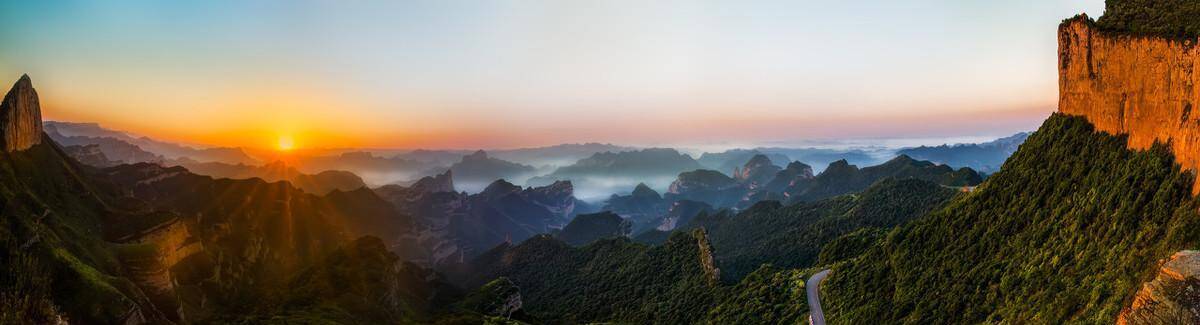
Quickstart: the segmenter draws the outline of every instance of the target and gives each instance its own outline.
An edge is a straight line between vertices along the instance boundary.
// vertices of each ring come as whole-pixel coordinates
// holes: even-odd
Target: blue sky
[[[1103,12],[1103,1],[277,1],[61,1],[3,2],[0,6],[0,75],[12,79],[29,72],[42,95],[47,117],[55,119],[90,121],[174,140],[225,145],[263,145],[285,134],[304,146],[440,147],[507,147],[595,141],[642,145],[782,142],[818,138],[863,137],[918,137],[1000,135],[1033,128],[1054,109],[1057,98],[1055,26],[1063,19],[1085,11],[1095,18]]]

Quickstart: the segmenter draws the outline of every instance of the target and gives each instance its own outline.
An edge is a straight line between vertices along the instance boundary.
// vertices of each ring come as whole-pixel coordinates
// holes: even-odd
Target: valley
[[[1200,101],[1195,68],[1200,63],[1200,6],[1188,1],[1105,0],[1103,15],[1079,14],[1038,32],[1056,44],[1054,111],[1036,111],[1037,125],[1001,127],[1007,115],[975,108],[952,108],[978,114],[965,119],[929,102],[960,103],[975,85],[947,87],[918,96],[887,97],[864,89],[886,82],[855,75],[855,68],[882,75],[896,71],[832,60],[848,70],[781,80],[829,78],[805,90],[839,99],[801,102],[846,110],[845,116],[810,109],[803,125],[775,106],[733,95],[766,84],[733,87],[720,101],[701,96],[713,92],[696,80],[723,79],[724,72],[702,68],[730,52],[714,51],[713,58],[679,54],[678,42],[660,49],[681,65],[651,71],[670,81],[670,69],[691,71],[679,84],[697,87],[616,92],[629,101],[585,101],[580,94],[613,91],[605,73],[579,73],[601,81],[531,69],[527,82],[550,75],[556,87],[508,86],[492,81],[506,69],[504,59],[571,67],[587,48],[561,48],[531,58],[475,43],[482,50],[441,53],[461,38],[441,38],[403,56],[341,56],[339,47],[322,48],[311,62],[339,61],[319,74],[347,84],[318,89],[363,95],[360,101],[331,101],[332,95],[280,91],[311,79],[298,78],[250,97],[260,99],[246,116],[277,118],[277,131],[238,129],[213,122],[211,135],[184,127],[208,113],[162,120],[162,131],[122,119],[94,122],[79,117],[102,117],[62,94],[74,91],[55,74],[45,84],[21,73],[0,102],[0,324],[1200,324],[1200,119],[1191,110]],[[423,58],[431,74],[387,90],[350,88],[366,85],[351,68],[359,62]],[[683,113],[649,104],[657,95],[732,105],[710,118],[707,103]],[[438,97],[440,83],[473,86],[449,77],[467,74],[496,89],[471,88],[470,99]],[[977,73],[996,61],[970,62],[974,70],[954,69],[951,51],[935,58],[946,66],[915,60],[913,71]],[[311,43],[328,45],[326,37],[367,26],[300,24],[312,29]],[[230,145],[218,132],[269,139],[276,146]],[[369,119],[356,106],[378,105],[371,98],[405,99]],[[313,104],[330,126],[299,131]],[[567,28],[563,33],[524,37],[557,43],[576,35],[598,35]],[[328,3],[330,17],[364,8]],[[821,141],[829,128],[863,134]],[[788,68],[773,60],[763,72],[739,65],[737,71],[764,73]],[[828,11],[842,18],[874,15],[862,10]],[[486,74],[466,59],[490,55]],[[496,21],[483,28],[520,36],[530,31],[502,29]],[[1029,26],[987,29],[1005,37]],[[447,23],[433,13],[412,24]],[[851,91],[832,75],[846,74],[856,85]],[[827,40],[822,51],[856,46]],[[894,48],[897,62],[908,62],[907,48]],[[600,19],[595,27],[640,19]],[[427,71],[372,65],[368,70]],[[867,115],[846,107],[860,105],[878,110]],[[496,36],[471,29],[472,41]],[[208,95],[179,98],[209,105]],[[528,13],[528,10],[476,9],[485,12]],[[204,144],[162,139],[217,139]],[[570,141],[591,137],[637,141]],[[957,138],[937,128],[953,123]],[[390,138],[386,147],[362,138]],[[462,9],[418,8],[438,14]],[[125,79],[97,92],[120,90]],[[439,36],[449,32],[433,27],[423,32]],[[630,48],[630,57],[654,56]],[[871,106],[878,95],[889,107]]]

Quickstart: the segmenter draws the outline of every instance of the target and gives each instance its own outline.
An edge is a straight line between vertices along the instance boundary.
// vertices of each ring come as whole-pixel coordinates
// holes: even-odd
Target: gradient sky
[[[40,92],[46,119],[90,122],[170,140],[202,144],[265,147],[288,135],[301,147],[496,148],[593,141],[638,145],[785,144],[808,139],[1003,135],[1036,128],[1057,103],[1056,26],[1063,19],[1085,11],[1095,18],[1103,12],[1103,0],[941,1],[879,0],[845,1],[110,1],[0,1],[0,77],[13,81],[28,72]]]

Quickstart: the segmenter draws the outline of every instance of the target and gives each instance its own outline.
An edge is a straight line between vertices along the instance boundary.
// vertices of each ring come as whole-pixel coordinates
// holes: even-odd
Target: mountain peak
[[[782,168],[774,164],[770,158],[762,153],[753,155],[751,159],[744,164],[743,168],[739,171],[735,169],[735,179],[741,182],[748,183],[765,183],[778,173]]]
[[[485,197],[496,197],[515,192],[519,192],[522,188],[511,183],[503,179],[498,179],[487,186],[484,190],[479,193]]]
[[[411,187],[428,193],[447,192],[454,192],[453,178],[451,169],[435,176],[427,176],[422,178],[413,184]]]
[[[465,161],[478,160],[487,160],[488,158],[488,154],[483,150],[477,150],[471,154],[463,157],[464,162]]]
[[[652,189],[644,183],[639,183],[632,192],[631,195],[635,197],[653,197],[657,198],[661,195],[656,191]]]
[[[23,75],[5,96],[3,101],[0,105],[0,134],[3,138],[2,149],[8,152],[25,150],[41,142],[43,127],[38,96],[28,75]]]
[[[754,155],[744,166],[746,168],[756,168],[754,167],[773,165],[773,163],[770,158],[763,154],[759,153]]]
[[[811,171],[811,166],[799,161],[794,161],[790,163],[789,163],[785,169],[792,170],[801,171],[806,169]]]

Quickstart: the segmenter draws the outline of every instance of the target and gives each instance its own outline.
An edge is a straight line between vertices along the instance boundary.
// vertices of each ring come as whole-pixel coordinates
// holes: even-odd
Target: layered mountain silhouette
[[[948,166],[935,164],[927,161],[919,161],[905,155],[901,155],[880,165],[860,168],[843,160],[832,163],[816,176],[807,180],[795,182],[784,189],[784,193],[789,201],[811,201],[861,191],[877,181],[887,177],[920,179],[930,181],[944,186],[959,187],[973,186],[982,182],[982,178],[976,171],[966,168],[954,169]]]
[[[683,171],[698,169],[702,167],[694,159],[673,149],[661,148],[653,148],[634,151],[610,152],[598,153],[571,165],[562,167],[547,176],[548,178],[597,177],[652,177],[664,175],[675,175]]]
[[[202,163],[189,160],[176,161],[177,164],[186,168],[191,172],[216,178],[245,179],[258,178],[268,182],[286,181],[308,193],[323,195],[335,190],[344,191],[351,191],[366,187],[365,183],[362,178],[350,172],[337,170],[327,170],[312,174],[301,173],[297,168],[282,161],[278,161],[259,166],[243,165],[233,165],[215,162]]]
[[[567,166],[560,167],[549,174],[530,179],[528,183],[532,185],[543,185],[562,180],[569,180],[585,192],[583,198],[598,200],[632,187],[639,183],[648,185],[654,188],[664,188],[677,175],[682,172],[701,168],[701,165],[692,158],[673,149],[661,148],[651,148],[633,151],[609,152],[598,153]]]
[[[0,105],[0,324],[205,324],[209,323],[492,324],[796,324],[810,321],[809,297],[821,299],[825,317],[833,324],[1113,323],[1124,324],[1194,324],[1200,320],[1200,203],[1197,199],[1197,116],[1193,114],[1198,6],[1186,1],[1110,0],[1099,22],[1082,15],[1063,22],[1059,29],[1060,112],[1050,116],[1037,131],[982,144],[907,148],[894,155],[871,149],[738,149],[692,158],[673,149],[632,149],[597,143],[483,152],[419,150],[406,152],[330,149],[298,154],[286,163],[262,163],[240,149],[181,146],[80,123],[42,123],[39,98],[28,75],[20,77]],[[608,198],[599,209],[576,198],[584,182]],[[383,173],[405,181],[370,183],[350,173]],[[569,163],[524,185],[518,178]],[[464,191],[463,184],[480,183],[478,190]],[[327,172],[349,165],[351,172]],[[991,172],[986,181],[975,169]]]
[[[362,177],[365,182],[375,186],[405,181],[418,178],[420,176],[432,174],[437,170],[443,169],[450,164],[415,160],[402,155],[387,157],[364,151],[352,151],[333,154],[296,154],[289,158],[296,169],[307,174],[316,174],[328,171],[346,171]]]
[[[460,188],[473,192],[478,192],[493,181],[509,179],[523,181],[534,175],[535,171],[534,167],[515,163],[490,157],[485,151],[479,150],[469,155],[463,156],[461,160],[448,167],[454,174],[455,179]]]
[[[704,153],[696,160],[706,169],[720,171],[733,177],[735,169],[739,169],[748,161],[758,155],[763,155],[760,151],[753,149],[731,149],[717,153]],[[776,153],[774,154],[764,155],[772,164],[785,164],[791,161],[786,155]]]
[[[599,143],[584,143],[580,144],[565,144],[543,147],[500,150],[489,151],[494,158],[537,167],[546,166],[565,166],[569,165],[598,153],[607,152],[618,152],[636,150],[635,148]]]
[[[569,182],[556,182],[548,186],[523,188],[503,180],[495,181],[478,193],[454,192],[453,170],[440,175],[425,177],[409,187],[390,185],[374,189],[404,214],[416,216],[417,239],[420,243],[420,248],[426,250],[430,259],[421,261],[435,266],[450,267],[461,264],[467,260],[501,243],[522,241],[535,235],[561,230],[577,215],[594,211],[593,207],[573,197],[573,185]]]
[[[78,164],[36,126],[35,114],[16,114],[20,119],[3,120],[0,127],[7,143],[19,144],[0,150],[0,165],[6,176],[0,178],[0,202],[4,231],[0,233],[0,262],[6,275],[0,278],[0,302],[4,323],[47,322],[109,323],[179,323],[251,320],[261,313],[275,318],[279,306],[294,306],[286,296],[319,283],[346,283],[345,279],[369,279],[378,286],[347,291],[339,284],[337,295],[302,295],[301,299],[315,307],[305,309],[304,319],[332,319],[336,309],[357,311],[355,320],[366,322],[423,320],[433,311],[427,303],[443,290],[417,267],[405,267],[396,273],[397,257],[380,249],[383,241],[376,239],[349,240],[364,233],[392,239],[409,230],[411,221],[369,190],[334,192],[325,197],[306,193],[285,182],[269,183],[259,180],[228,180],[196,175],[181,167],[167,167],[146,163],[95,169]],[[382,293],[393,297],[389,306],[340,305],[330,310],[331,302],[350,296],[377,297]],[[359,260],[371,255],[393,256],[371,262],[347,262],[345,256]],[[9,94],[31,91],[27,76]],[[39,110],[35,101],[19,101],[25,110]],[[338,274],[317,271],[324,265],[337,265]],[[16,108],[7,100],[0,113]],[[413,308],[390,308],[401,305]]]
[[[1023,143],[1030,133],[1024,132],[988,142],[973,144],[963,144],[932,146],[924,146],[902,149],[898,153],[915,159],[931,161],[936,163],[959,167],[968,167],[983,173],[993,173],[998,170],[1007,158]]]
[[[203,162],[220,162],[232,164],[257,164],[258,160],[250,156],[240,148],[225,148],[221,147],[205,148],[200,148],[157,140],[147,137],[128,134],[124,132],[107,129],[95,123],[77,123],[48,121],[45,126],[46,130],[54,139],[68,145],[101,144],[107,155],[114,159],[124,160],[126,154],[119,144],[114,144],[115,141],[124,142],[166,159],[187,158]],[[105,143],[109,143],[113,147],[114,151],[109,152]],[[126,163],[148,162],[131,160]]]
[[[758,154],[749,158],[744,165],[735,169],[734,178],[717,171],[703,169],[681,173],[661,197],[647,187],[639,186],[631,196],[613,195],[603,207],[633,221],[635,237],[651,230],[666,232],[684,225],[700,212],[723,209],[746,209],[760,202],[775,201],[791,204],[816,201],[841,195],[861,192],[876,182],[889,178],[926,180],[938,185],[956,188],[977,185],[983,180],[970,168],[953,169],[947,166],[914,160],[906,156],[900,156],[886,163],[861,169],[842,161],[834,162],[820,174],[814,176],[811,167],[801,162],[792,162],[785,168],[774,165],[766,155]]]
[[[839,160],[844,160],[851,164],[866,166],[880,164],[890,157],[894,156],[893,151],[878,149],[857,149],[853,148],[845,149],[821,148],[794,148],[772,147],[761,147],[752,149],[769,157],[780,156],[785,156],[791,161],[800,161],[811,165],[816,168],[821,168]],[[784,164],[786,161],[779,161],[775,158],[771,158],[774,164]],[[816,169],[816,173],[823,170]]]
[[[610,211],[634,223],[633,233],[641,233],[649,229],[657,228],[662,222],[660,218],[669,208],[671,203],[662,197],[659,193],[643,183],[639,183],[629,195],[612,195],[601,208],[602,211]]]

